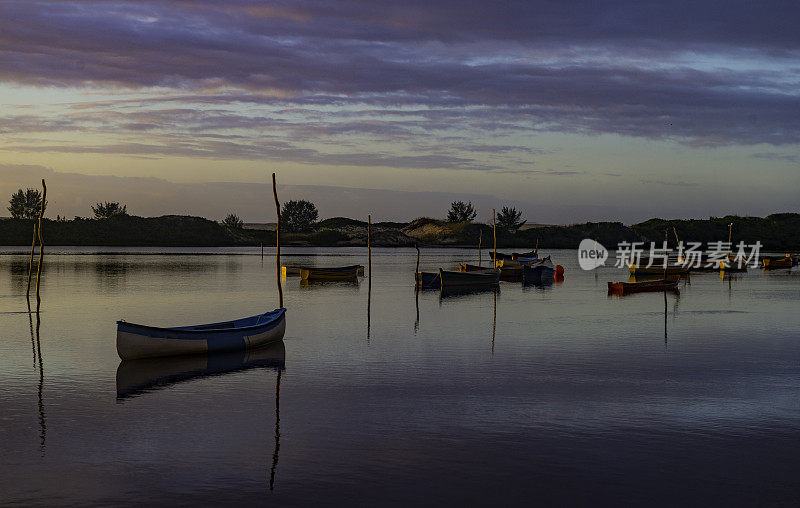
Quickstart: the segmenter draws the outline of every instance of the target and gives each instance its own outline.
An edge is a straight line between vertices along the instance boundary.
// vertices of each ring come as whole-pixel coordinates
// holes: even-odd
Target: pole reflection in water
[[[416,313],[416,317],[414,325],[414,332],[416,336],[419,326],[419,315],[420,317],[419,308],[419,286],[415,284],[415,301]]]
[[[664,295],[664,338],[665,350],[667,346],[668,335],[667,337],[667,295],[665,290]]]
[[[36,348],[34,334],[34,330],[33,325],[31,308],[29,298],[28,300],[28,308],[29,324],[31,340],[32,349],[33,363],[33,368],[36,368]]]
[[[371,342],[370,341],[371,316],[371,273],[368,282],[368,290],[367,313],[367,343]]]
[[[39,422],[40,428],[40,451],[43,457],[45,453],[46,433],[46,419],[45,410],[43,402],[43,384],[44,380],[42,356],[40,338],[40,317],[38,311],[36,314],[36,329],[35,327],[37,356],[39,368],[38,397]]]
[[[495,290],[494,295],[493,317],[492,336],[491,346],[491,350],[492,356],[494,353],[495,338],[496,328],[496,322],[497,300],[497,293]]]
[[[280,386],[282,370],[278,368],[276,381],[275,404],[275,431],[274,435],[275,439],[274,450],[270,472],[269,487],[271,491],[274,490],[274,483],[279,454],[280,442],[280,421],[279,410]]]

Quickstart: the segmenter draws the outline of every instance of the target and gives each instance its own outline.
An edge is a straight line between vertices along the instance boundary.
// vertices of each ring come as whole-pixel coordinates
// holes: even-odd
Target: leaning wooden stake
[[[664,246],[665,250],[665,256],[668,256],[667,257],[664,262],[664,279],[666,280],[667,276],[667,272],[669,261],[668,252],[666,252],[666,250],[668,242],[668,233],[669,229],[667,227],[665,230],[665,242]]]
[[[732,229],[733,223],[732,221],[729,225],[729,236],[728,243],[729,247],[728,252],[728,258],[730,258],[731,249],[732,233]]]
[[[42,232],[42,220],[44,211],[46,204],[46,187],[45,180],[42,179],[43,192],[42,199],[38,221],[38,225],[39,255],[39,263],[37,269],[36,291],[37,309],[37,313],[39,312],[40,300],[40,278],[43,259],[43,252],[44,248]]]
[[[276,177],[275,173],[272,174],[273,192],[277,216],[276,239],[276,278],[279,295],[279,308],[283,308],[283,298],[281,280],[280,244],[280,226],[281,224],[280,207],[277,194]]]
[[[367,342],[369,343],[370,339],[371,317],[371,215],[368,215],[367,243],[368,253],[368,294],[367,317]]]
[[[493,209],[493,247],[494,255],[493,253],[494,262],[494,266],[497,267],[497,253],[496,230],[496,220],[495,209]]]
[[[371,215],[368,215],[368,225],[367,236],[368,258],[368,274],[370,285],[371,283]]]
[[[415,272],[414,276],[415,280],[415,287],[420,286],[422,281],[421,276],[419,272],[420,256],[420,250],[417,244],[415,242],[414,246],[417,252]]]
[[[28,279],[27,284],[26,298],[29,298],[30,289],[31,285],[32,274],[34,254],[35,250],[35,246],[37,237],[37,223],[35,220],[33,223],[33,236],[31,250],[29,265]]]

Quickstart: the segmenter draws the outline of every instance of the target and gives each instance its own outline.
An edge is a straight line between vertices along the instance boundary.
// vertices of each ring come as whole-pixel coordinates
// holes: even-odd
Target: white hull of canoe
[[[133,332],[117,331],[117,352],[122,360],[128,360],[159,357],[208,353],[210,349],[208,342],[213,339],[213,334],[209,334],[209,339],[182,339],[154,337]],[[243,335],[245,349],[256,348],[274,342],[282,340],[285,333],[285,316],[276,326],[266,331],[256,332],[251,335]]]

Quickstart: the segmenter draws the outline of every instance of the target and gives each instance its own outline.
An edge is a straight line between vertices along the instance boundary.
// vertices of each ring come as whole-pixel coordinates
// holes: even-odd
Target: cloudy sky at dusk
[[[0,194],[36,184],[42,175],[52,182],[50,214],[89,215],[88,201],[124,200],[134,214],[191,213],[217,219],[234,210],[251,222],[275,217],[261,197],[270,172],[276,171],[287,197],[313,197],[323,216],[372,214],[380,219],[408,219],[421,215],[444,215],[449,199],[465,195],[478,204],[483,220],[489,207],[511,203],[523,209],[530,222],[566,223],[592,219],[630,222],[652,217],[702,217],[732,213],[761,215],[800,208],[800,2],[789,1],[513,1],[500,3],[459,0],[258,2],[254,1],[1,1],[0,6]]]

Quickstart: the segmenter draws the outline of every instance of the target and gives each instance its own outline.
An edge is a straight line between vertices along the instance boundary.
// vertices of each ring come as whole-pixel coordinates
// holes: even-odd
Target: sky
[[[408,220],[420,216],[443,217],[452,199],[472,199],[484,221],[493,207],[516,206],[530,222],[562,224],[594,220],[638,221],[653,217],[677,218],[800,211],[800,3],[793,1],[526,1],[411,0],[258,2],[250,0],[23,1],[0,0],[0,197],[48,178],[49,215],[87,216],[94,201],[122,201],[136,215],[191,214],[219,219],[232,212],[251,222],[275,220],[268,197],[270,174],[276,171],[283,199],[312,199],[323,217],[372,215],[379,220]]]

